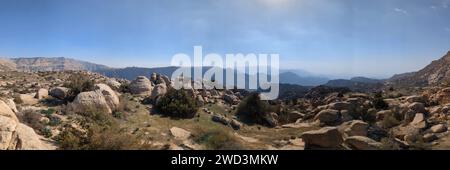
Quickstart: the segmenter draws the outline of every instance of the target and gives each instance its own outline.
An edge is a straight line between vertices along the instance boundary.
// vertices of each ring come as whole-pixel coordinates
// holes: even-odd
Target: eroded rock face
[[[135,80],[130,83],[129,88],[131,93],[134,94],[143,96],[147,96],[151,95],[153,89],[152,84],[150,80],[144,76],[138,76]]]
[[[321,147],[324,148],[335,148],[339,147],[342,143],[343,139],[341,134],[336,127],[325,127],[318,130],[309,131],[305,132],[301,135],[301,137],[305,143],[305,148]]]

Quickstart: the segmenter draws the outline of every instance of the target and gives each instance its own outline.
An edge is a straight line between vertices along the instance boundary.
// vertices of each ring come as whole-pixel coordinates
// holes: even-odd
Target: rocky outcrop
[[[152,84],[150,80],[144,76],[138,76],[135,80],[130,83],[129,88],[131,93],[134,94],[144,96],[150,96],[152,92],[153,86],[152,88]]]
[[[42,150],[55,149],[55,147],[47,144],[42,141],[40,136],[35,133],[33,129],[19,122],[17,118],[11,109],[0,99],[0,150]]]

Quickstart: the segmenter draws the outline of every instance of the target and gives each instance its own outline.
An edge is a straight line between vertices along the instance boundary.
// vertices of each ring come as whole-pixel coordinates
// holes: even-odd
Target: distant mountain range
[[[381,89],[384,85],[384,80],[373,79],[362,77],[355,77],[348,80],[344,79],[329,80],[325,85],[324,83],[325,86],[334,87],[344,87],[348,88],[353,91],[364,92],[377,91]]]
[[[290,85],[310,86],[308,87],[323,85],[331,87],[346,87],[354,91],[367,91],[380,89],[386,84],[390,85],[407,86],[417,86],[440,85],[444,83],[450,84],[450,51],[440,59],[433,62],[419,71],[395,75],[388,79],[384,80],[374,79],[363,77],[356,77],[349,79],[342,79],[330,80],[323,76],[318,76],[302,70],[280,70],[279,79],[281,84],[285,84],[288,89],[295,89],[295,91],[304,91],[303,88],[296,89]],[[139,76],[145,76],[149,77],[153,72],[169,76],[179,67],[168,67],[146,68],[135,67],[119,68],[114,68],[103,65],[61,57],[55,58],[35,57],[37,58],[0,58],[0,71],[12,71],[12,70],[32,72],[43,71],[85,70],[96,72],[103,74],[110,77],[122,78],[132,80]],[[203,67],[203,73],[207,70],[212,67]],[[252,75],[244,74],[247,79]],[[267,75],[258,75],[262,77]],[[222,71],[226,72],[226,68]],[[243,74],[245,73],[235,73],[238,74]]]
[[[54,58],[37,57],[33,58],[12,58],[8,59],[4,57],[0,63],[8,63],[9,70],[13,70],[29,72],[44,71],[54,71],[77,70],[83,70],[92,71],[106,69],[110,68],[104,65],[103,65],[86,62],[62,57]],[[5,67],[0,66],[0,69]]]

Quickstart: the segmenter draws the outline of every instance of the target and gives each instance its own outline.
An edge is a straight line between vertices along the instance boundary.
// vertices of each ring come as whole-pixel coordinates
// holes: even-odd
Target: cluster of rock
[[[32,128],[24,124],[20,123],[18,119],[15,114],[17,109],[16,110],[14,103],[7,104],[2,100],[0,100],[0,150],[6,150],[4,149],[13,150],[42,150],[55,149],[55,147],[43,141],[41,136],[37,135]]]
[[[401,148],[405,148],[414,147],[417,143],[422,142],[436,144],[436,140],[447,134],[447,123],[450,118],[448,114],[450,104],[447,100],[450,96],[446,89],[442,89],[438,92],[431,95],[424,95],[412,96],[388,99],[384,99],[388,106],[386,109],[376,109],[370,98],[366,95],[357,95],[347,94],[347,97],[334,97],[328,98],[327,104],[317,107],[312,107],[308,109],[308,114],[315,116],[311,119],[301,119],[297,122],[302,122],[313,121],[319,124],[322,128],[316,130],[304,132],[301,137],[305,143],[305,148],[354,149],[370,150],[383,148],[382,139],[384,138],[390,140]],[[429,106],[431,100],[435,100],[437,105],[433,106]]]

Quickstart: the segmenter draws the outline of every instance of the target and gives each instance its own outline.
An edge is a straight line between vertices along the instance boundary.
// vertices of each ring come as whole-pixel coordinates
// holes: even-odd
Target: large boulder
[[[17,118],[10,108],[0,99],[0,150],[42,150],[55,149],[55,147],[46,143],[42,141],[40,136],[35,133],[33,129],[19,122]]]
[[[287,121],[290,123],[295,122],[299,119],[303,118],[306,115],[297,111],[290,111],[292,112],[288,112],[287,115]]]
[[[423,113],[419,113],[415,114],[415,116],[413,120],[410,124],[415,127],[419,129],[423,129],[427,127],[427,124],[425,116]]]
[[[15,113],[19,112],[18,111],[18,110],[14,101],[12,100],[14,99],[7,99],[3,102],[7,103],[5,104],[8,105],[9,108]]]
[[[337,128],[333,127],[325,127],[318,130],[309,131],[305,132],[301,135],[301,137],[305,143],[305,148],[312,148],[316,147],[327,148],[337,148],[342,144],[343,140],[341,133],[339,132]]]
[[[2,100],[0,100],[0,116],[2,116],[10,118],[16,121],[18,121],[18,119],[15,114],[7,104]]]
[[[414,111],[416,112],[414,113],[425,113],[427,112],[425,108],[425,105],[423,103],[417,102],[413,102],[415,103],[410,103],[412,104],[408,105],[408,108]]]
[[[96,91],[102,94],[104,97],[107,103],[111,110],[115,110],[119,107],[120,103],[119,97],[118,96],[116,92],[111,89],[108,85],[104,84],[95,84],[94,87],[95,91]]]
[[[93,112],[102,113],[112,113],[112,110],[109,105],[103,94],[98,91],[91,91],[87,92],[83,92],[77,95],[72,103],[70,103],[68,109],[73,112],[76,113],[84,114]]]
[[[129,84],[129,89],[132,94],[134,94],[142,96],[147,96],[151,95],[153,87],[152,88],[152,84],[150,80],[144,76],[139,76]]]
[[[430,128],[430,130],[434,133],[440,133],[445,132],[447,131],[447,127],[443,124],[437,124],[439,125],[435,125]]]
[[[333,125],[340,121],[340,115],[339,111],[331,109],[327,109],[319,112],[314,118],[314,120],[318,120],[322,123],[326,124],[327,125]]]
[[[70,89],[65,87],[56,87],[51,89],[50,88],[49,95],[55,98],[63,100],[64,99],[69,95]]]
[[[20,94],[16,97],[18,97],[22,103],[20,104],[27,105],[34,105],[40,102],[35,98],[34,97],[33,95],[27,94]]]
[[[410,103],[419,102],[423,103],[425,102],[425,98],[423,96],[415,95],[414,96],[410,96],[405,99],[406,101]]]
[[[351,147],[352,149],[361,150],[378,150],[382,148],[382,143],[376,141],[367,137],[363,136],[353,136],[346,138],[344,143]]]
[[[40,88],[42,89],[39,89],[36,93],[35,98],[40,100],[41,99],[47,98],[49,94],[49,91],[46,89]]]
[[[164,96],[167,92],[168,91],[167,87],[165,83],[160,83],[162,84],[157,84],[153,89],[151,94],[151,98],[152,100],[156,100],[159,97]]]
[[[337,110],[341,111],[339,110],[349,110],[350,106],[350,103],[346,102],[334,102],[336,103],[332,103],[328,105],[329,110],[330,109]]]
[[[368,128],[369,128],[369,124],[360,120],[353,120],[348,127],[348,128],[345,129],[345,134],[349,136],[367,136]]]

